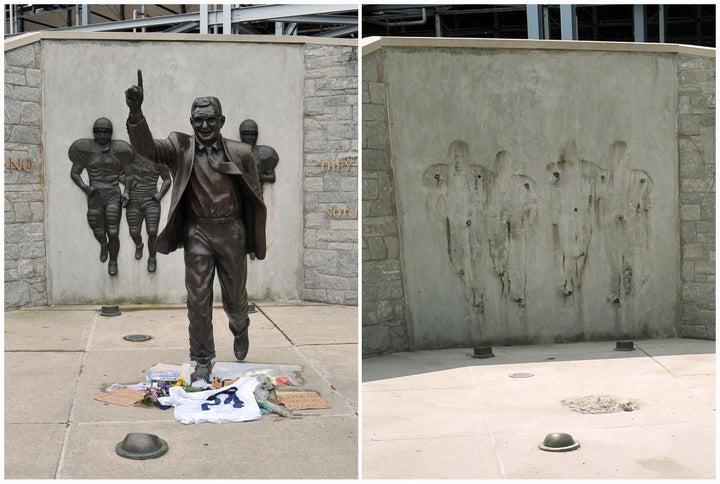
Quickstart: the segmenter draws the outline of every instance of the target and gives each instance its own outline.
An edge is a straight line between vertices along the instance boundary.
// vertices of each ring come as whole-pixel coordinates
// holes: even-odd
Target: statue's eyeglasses
[[[93,131],[94,133],[107,134],[111,134],[113,130],[110,128],[94,128]]]
[[[213,126],[217,125],[218,119],[217,117],[211,117],[193,116],[195,117],[191,117],[191,122],[193,126],[198,127],[202,126],[205,121],[209,126]]]

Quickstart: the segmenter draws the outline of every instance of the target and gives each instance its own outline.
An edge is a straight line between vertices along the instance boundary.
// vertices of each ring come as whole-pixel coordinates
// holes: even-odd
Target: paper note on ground
[[[125,406],[129,406],[142,401],[145,395],[145,391],[139,390],[135,390],[128,388],[118,388],[109,393],[96,397],[95,399],[102,402]]]
[[[315,409],[330,408],[328,402],[321,397],[316,391],[299,391],[287,392],[277,391],[278,401],[286,407],[291,410]]]

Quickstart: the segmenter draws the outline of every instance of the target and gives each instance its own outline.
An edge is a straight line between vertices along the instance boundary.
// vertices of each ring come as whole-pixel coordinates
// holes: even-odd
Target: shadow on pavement
[[[362,362],[362,381],[366,382],[466,367],[510,364],[537,363],[608,359],[617,359],[647,357],[651,358],[675,355],[716,354],[716,341],[675,338],[663,339],[634,341],[634,351],[616,351],[616,341],[567,343],[524,346],[500,346],[492,347],[492,352],[495,356],[487,358],[474,358],[474,348],[461,348],[402,352],[365,358]]]

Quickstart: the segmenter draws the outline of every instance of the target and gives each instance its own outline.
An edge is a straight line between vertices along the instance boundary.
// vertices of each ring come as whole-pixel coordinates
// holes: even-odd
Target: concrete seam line
[[[80,368],[73,391],[73,396],[64,435],[55,475],[55,479],[62,479],[62,468],[69,438],[70,429],[72,424],[78,397],[78,392],[87,360],[88,353],[91,345],[99,314],[97,310],[96,310],[93,315],[85,350],[84,350]]]
[[[490,427],[488,418],[487,414],[482,406],[477,409],[479,409],[483,418],[486,427],[488,431],[488,435],[498,463],[500,473],[503,479],[507,479],[506,471],[499,451],[495,437]],[[476,385],[476,378],[477,377],[473,376],[473,385],[476,393],[480,393],[480,387]]]
[[[331,391],[342,399],[348,407],[357,417],[358,411],[349,399],[344,395],[338,391],[326,376],[321,372],[317,366],[304,355],[297,346],[293,345],[293,349],[303,358],[309,367],[310,367],[319,375],[321,379],[328,387]]]
[[[643,349],[638,345],[634,346],[654,362],[660,366],[668,372],[671,376],[675,377],[671,370],[657,360],[656,358],[652,356]]]
[[[264,316],[286,339],[294,348],[295,344],[294,343],[286,333],[277,325],[269,315],[258,306],[256,304],[256,310]]]

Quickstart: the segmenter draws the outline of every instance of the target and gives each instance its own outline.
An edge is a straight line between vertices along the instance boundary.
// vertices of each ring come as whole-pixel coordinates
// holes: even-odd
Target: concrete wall
[[[268,209],[268,255],[265,261],[249,261],[248,291],[252,299],[294,300],[299,299],[357,305],[357,277],[339,264],[323,267],[324,274],[338,279],[331,285],[306,275],[307,231],[326,226],[325,239],[343,239],[344,246],[327,248],[336,259],[357,258],[357,231],[350,228],[357,220],[347,220],[343,226],[331,226],[337,218],[326,214],[326,207],[307,205],[306,191],[315,190],[315,196],[338,197],[337,208],[357,206],[357,192],[325,181],[339,178],[315,166],[318,161],[350,160],[355,167],[342,179],[357,179],[357,146],[356,142],[357,74],[354,45],[347,41],[320,41],[298,38],[283,42],[265,37],[240,37],[229,40],[220,36],[103,34],[47,34],[6,46],[6,105],[23,93],[19,78],[20,68],[36,70],[38,100],[36,138],[30,139],[27,113],[8,129],[6,108],[6,171],[21,184],[6,184],[6,199],[29,191],[46,202],[43,211],[36,207],[36,217],[28,221],[22,204],[6,204],[6,236],[6,263],[26,270],[6,277],[6,308],[42,304],[157,302],[182,302],[185,296],[182,251],[158,258],[158,271],[153,274],[146,272],[146,257],[137,262],[123,213],[118,277],[109,278],[106,265],[98,262],[99,248],[85,219],[86,205],[84,194],[71,182],[67,148],[77,138],[92,137],[91,125],[101,115],[113,121],[115,138],[126,140],[124,90],[136,82],[136,69],[142,68],[145,86],[144,111],[155,137],[163,138],[173,131],[192,132],[188,119],[193,98],[212,94],[221,100],[226,121],[223,136],[239,140],[238,126],[243,119],[252,118],[259,124],[259,143],[273,146],[280,155],[276,184],[266,185],[264,196]],[[29,241],[37,242],[37,252],[44,250],[42,261],[32,265],[36,280],[30,279],[27,245]],[[16,169],[11,160],[26,156],[35,162],[30,175]],[[315,78],[338,79],[343,83],[313,88]],[[306,124],[324,116],[324,123],[313,133]],[[35,53],[33,66],[13,65],[29,62],[23,52]],[[163,201],[163,227],[169,201],[169,194]],[[42,150],[30,152],[38,135]],[[340,108],[350,112],[343,120],[336,114]],[[316,224],[308,228],[308,217]],[[8,69],[17,76],[9,79]],[[308,178],[321,181],[314,185]]]
[[[659,337],[679,334],[683,308],[681,298],[700,298],[703,310],[715,305],[706,286],[700,288],[681,282],[682,249],[678,227],[689,208],[681,209],[678,130],[678,48],[670,46],[512,41],[458,41],[418,39],[381,39],[364,46],[364,67],[384,73],[380,87],[387,98],[387,142],[395,201],[399,231],[400,270],[404,288],[405,316],[410,349],[631,337]],[[383,343],[363,345],[364,355],[405,347],[387,338]],[[377,323],[364,308],[363,330],[376,332]],[[714,59],[714,50],[689,48],[689,54]],[[373,253],[364,232],[364,259]],[[364,131],[378,122],[364,117]],[[363,203],[372,201],[371,190],[363,193]],[[387,282],[398,277],[397,270],[386,278]],[[707,116],[694,122],[710,123]],[[704,77],[703,93],[710,85]],[[714,192],[705,182],[705,193]]]

